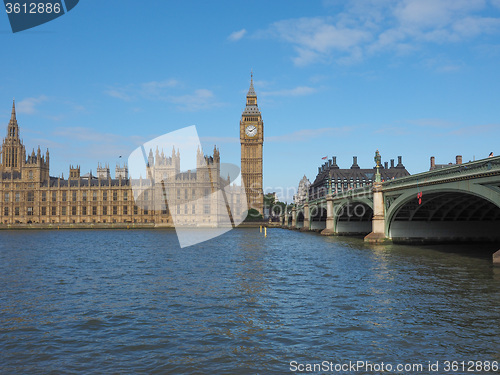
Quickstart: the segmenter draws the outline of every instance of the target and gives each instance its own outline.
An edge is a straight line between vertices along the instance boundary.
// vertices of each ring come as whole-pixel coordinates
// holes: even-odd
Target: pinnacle
[[[15,102],[15,98],[13,101],[12,110],[11,117],[11,121],[16,121],[16,117]]]
[[[255,96],[256,98],[256,95],[253,84],[253,70],[251,73],[251,78],[250,87],[248,92],[247,97],[250,96]]]

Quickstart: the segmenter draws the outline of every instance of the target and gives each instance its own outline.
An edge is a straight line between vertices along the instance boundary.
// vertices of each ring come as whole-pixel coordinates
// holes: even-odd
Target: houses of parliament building
[[[155,153],[150,149],[147,161],[148,175],[165,176],[169,178],[152,180],[144,176],[129,176],[127,166],[115,168],[115,178],[111,178],[110,170],[107,165],[99,165],[95,176],[90,173],[81,176],[79,166],[70,166],[69,179],[49,176],[50,157],[48,148],[44,154],[39,148],[27,154],[21,139],[16,114],[15,103],[13,103],[11,117],[7,127],[7,134],[0,148],[0,226],[19,224],[58,224],[153,223],[158,226],[175,226],[179,225],[216,226],[230,216],[232,221],[246,214],[246,208],[256,208],[259,212],[263,212],[262,174],[263,125],[252,81],[247,97],[247,103],[240,122],[241,156],[241,177],[245,190],[220,175],[220,152],[215,146],[212,155],[206,156],[198,149],[196,160],[196,170],[180,172],[180,154],[173,149],[170,156],[157,149]],[[216,192],[224,192],[223,197]]]

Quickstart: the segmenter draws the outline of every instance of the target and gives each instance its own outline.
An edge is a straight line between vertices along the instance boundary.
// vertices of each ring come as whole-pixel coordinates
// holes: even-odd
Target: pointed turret
[[[247,94],[247,97],[255,97],[256,99],[256,93],[254,89],[253,82],[253,71],[251,71],[251,80],[249,90]]]
[[[18,139],[19,137],[19,130],[17,121],[16,116],[15,104],[15,100],[13,100],[11,118],[9,122],[8,129],[8,137]]]
[[[160,154],[158,145],[157,145],[155,153],[155,164],[156,166],[160,165]]]
[[[154,158],[152,149],[151,148],[149,153],[148,160],[148,167],[153,167],[154,165]]]
[[[251,80],[249,90],[246,97],[246,106],[243,115],[260,115],[260,112],[257,103],[257,97],[253,84],[253,73],[251,73]]]
[[[220,155],[219,151],[216,146],[215,144],[214,146],[213,158],[215,162],[215,163],[219,164],[220,162]]]
[[[11,115],[11,122],[13,121],[17,121],[16,118],[15,101],[15,99],[13,99],[13,103]]]
[[[205,159],[202,150],[201,150],[199,145],[198,144],[196,160],[197,160],[197,167],[201,167],[205,165]]]

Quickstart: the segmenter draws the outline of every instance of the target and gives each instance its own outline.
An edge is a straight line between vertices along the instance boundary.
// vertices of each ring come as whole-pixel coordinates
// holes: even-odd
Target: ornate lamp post
[[[381,177],[379,169],[380,168],[381,158],[381,157],[379,152],[377,148],[375,155],[374,160],[376,164],[376,172],[375,181],[376,183],[380,183],[381,181]]]
[[[332,195],[332,176],[330,171],[328,181],[328,195]]]
[[[385,234],[385,221],[384,200],[381,181],[381,177],[379,169],[380,167],[381,157],[379,152],[377,149],[374,159],[376,163],[376,175],[375,182],[372,187],[373,197],[373,212],[374,214],[372,220],[372,232],[364,238],[366,242],[378,243],[382,243],[387,241]]]

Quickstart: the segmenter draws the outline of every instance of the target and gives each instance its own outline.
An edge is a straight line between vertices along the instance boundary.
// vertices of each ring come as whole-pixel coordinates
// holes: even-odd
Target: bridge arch
[[[372,231],[373,203],[370,199],[364,198],[356,200],[348,200],[334,206],[334,212],[336,233],[348,235],[349,234],[367,234]]]
[[[490,240],[500,240],[500,193],[490,188],[477,184],[468,184],[464,186],[430,186],[422,189],[422,197],[420,205],[417,196],[418,191],[416,188],[406,192],[397,198],[386,211],[386,236],[396,241],[401,240],[425,240],[430,241],[471,240],[475,241]]]
[[[310,224],[311,230],[322,230],[326,228],[327,214],[327,207],[326,202],[322,202],[315,204],[311,205],[309,209],[310,215]]]
[[[296,215],[296,228],[299,229],[304,227],[304,213],[303,209],[302,209],[298,211]]]

